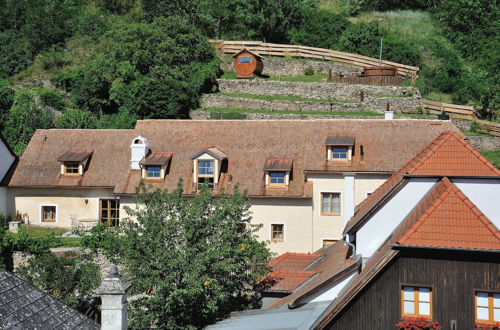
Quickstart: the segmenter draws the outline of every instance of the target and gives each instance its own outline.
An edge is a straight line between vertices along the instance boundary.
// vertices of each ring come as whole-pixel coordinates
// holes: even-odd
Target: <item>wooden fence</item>
[[[458,105],[439,102],[423,99],[423,104],[425,109],[434,114],[439,114],[444,111],[452,118],[464,119],[471,120],[475,121],[479,126],[479,130],[486,133],[496,136],[500,136],[500,123],[477,119],[474,108],[473,106]]]
[[[267,56],[297,57],[304,58],[327,60],[335,61],[363,67],[370,66],[392,66],[397,67],[399,74],[417,78],[420,67],[411,66],[384,60],[380,61],[377,59],[357,54],[348,53],[319,48],[310,47],[295,45],[277,44],[267,43],[256,41],[239,41],[209,40],[215,44],[215,49],[227,54],[235,54],[245,48],[260,55]]]

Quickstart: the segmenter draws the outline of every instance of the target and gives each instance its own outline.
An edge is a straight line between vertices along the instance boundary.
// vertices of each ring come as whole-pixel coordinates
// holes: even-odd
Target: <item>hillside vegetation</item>
[[[23,1],[6,0],[0,10],[0,129],[17,153],[22,153],[36,128],[130,128],[139,118],[186,118],[190,110],[198,108],[200,95],[214,88],[216,78],[222,75],[208,38],[239,40],[260,40],[270,42],[299,44],[333,49],[378,57],[380,41],[383,37],[383,59],[422,67],[421,76],[416,83],[424,95],[463,104],[476,104],[484,117],[495,118],[499,100],[497,67],[499,67],[498,8],[494,0],[420,0],[416,1],[348,0],[275,0],[271,1],[243,0],[32,0]]]

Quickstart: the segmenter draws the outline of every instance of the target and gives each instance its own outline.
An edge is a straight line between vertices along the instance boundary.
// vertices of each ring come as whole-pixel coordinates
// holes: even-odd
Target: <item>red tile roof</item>
[[[457,248],[480,249],[492,249],[500,250],[500,232],[466,196],[453,184],[447,178],[443,178],[442,182],[448,187],[434,202],[403,236],[398,242],[403,245]]]
[[[404,174],[421,175],[452,176],[500,176],[500,171],[479,153],[461,136],[457,132],[451,131],[445,131],[412,158],[370,195],[356,207],[355,215],[351,219],[346,226],[344,233],[349,233],[364,223],[365,216],[375,209],[376,205],[389,196],[388,194],[396,188],[404,184]]]
[[[302,270],[312,263],[312,262],[321,257],[321,254],[299,253],[285,253],[274,259],[269,263],[269,267],[275,270]]]
[[[272,291],[292,291],[298,287],[307,280],[313,276],[317,274],[317,272],[313,270],[290,270],[283,269],[279,270],[276,270],[269,274],[267,278],[271,281],[276,282],[272,287]]]

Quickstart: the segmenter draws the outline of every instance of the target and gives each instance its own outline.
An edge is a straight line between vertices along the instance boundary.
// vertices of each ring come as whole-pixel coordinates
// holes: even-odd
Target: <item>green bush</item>
[[[50,70],[56,68],[60,68],[67,65],[71,63],[66,54],[62,51],[48,51],[43,53],[39,56],[42,67],[45,70]]]
[[[1,131],[5,122],[7,118],[7,115],[13,103],[14,99],[15,91],[11,86],[8,80],[0,79],[0,131]]]
[[[311,66],[308,67],[304,69],[304,74],[307,75],[314,75],[315,71]]]
[[[288,33],[291,44],[298,44],[313,47],[332,49],[336,48],[340,35],[352,24],[343,16],[333,14],[324,10],[320,10],[312,8],[305,11],[305,18],[297,28],[291,29]]]
[[[472,132],[477,132],[478,128],[478,125],[476,121],[472,121],[470,127],[469,131]]]
[[[97,120],[96,116],[92,113],[88,111],[76,109],[68,109],[65,113],[58,117],[55,122],[55,127],[63,129],[93,129],[97,127]]]
[[[40,102],[45,106],[52,107],[60,111],[64,110],[66,103],[63,97],[58,93],[52,90],[46,89],[40,89],[39,93]]]

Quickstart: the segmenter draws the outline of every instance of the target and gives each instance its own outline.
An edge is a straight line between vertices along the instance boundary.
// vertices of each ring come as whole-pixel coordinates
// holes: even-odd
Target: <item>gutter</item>
[[[461,251],[485,253],[499,253],[500,255],[500,250],[477,249],[465,248],[459,248],[443,247],[421,246],[404,245],[396,244],[390,244],[390,246],[396,249],[417,249],[434,250],[455,251]]]

